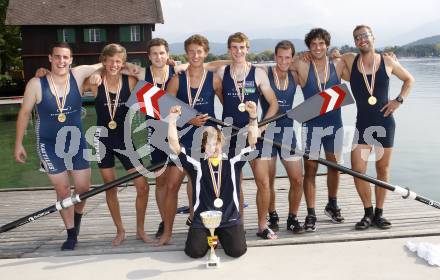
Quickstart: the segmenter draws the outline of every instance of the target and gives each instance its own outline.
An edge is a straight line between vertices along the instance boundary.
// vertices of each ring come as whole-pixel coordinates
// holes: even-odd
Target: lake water
[[[391,183],[410,188],[419,194],[440,201],[440,189],[437,185],[437,161],[440,157],[440,134],[437,123],[440,118],[440,96],[439,92],[440,84],[440,58],[425,58],[423,59],[400,59],[401,64],[409,70],[416,79],[416,83],[409,97],[394,115],[397,123],[394,150],[391,165]],[[14,162],[12,155],[15,137],[15,124],[17,107],[0,107],[0,130],[2,134],[0,141],[0,188],[45,186],[49,185],[46,175],[38,171],[38,160],[35,147],[35,135],[32,124],[29,128],[25,141],[29,159],[27,165],[21,165]],[[354,126],[356,113],[355,104],[343,108],[343,118],[344,124],[347,128]],[[400,92],[401,82],[393,76],[391,80],[390,95],[393,99]],[[96,120],[93,107],[87,106],[87,116],[84,120],[85,127],[93,125]],[[350,167],[349,154],[351,139],[351,135],[346,135],[346,149],[343,159],[343,165]],[[96,168],[96,164],[92,164],[93,170],[93,183],[98,184],[102,182]],[[301,90],[298,87],[294,107],[303,101]],[[375,177],[374,163],[370,163],[368,174]],[[284,169],[280,164],[277,171],[278,175],[285,175]],[[245,175],[251,175],[250,169],[245,169]],[[118,166],[119,174],[123,175],[124,171]],[[325,172],[326,168],[321,166],[320,171]],[[298,130],[299,124],[295,123]]]

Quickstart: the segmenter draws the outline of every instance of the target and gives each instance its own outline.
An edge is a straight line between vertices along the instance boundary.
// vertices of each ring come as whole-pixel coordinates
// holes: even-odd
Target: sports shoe
[[[303,226],[305,231],[308,232],[312,232],[316,231],[316,227],[315,224],[317,220],[316,216],[312,215],[307,215],[305,219],[304,226]]]
[[[289,230],[293,232],[295,234],[300,234],[305,232],[304,228],[301,225],[297,218],[293,218],[289,217],[287,220],[287,230]]]
[[[341,214],[341,210],[339,207],[335,208],[331,206],[329,205],[331,204],[327,204],[324,211],[325,215],[329,217],[332,221],[334,223],[343,223],[345,219],[344,218]]]
[[[274,231],[278,231],[279,229],[279,224],[278,226],[279,219],[278,215],[276,211],[274,211],[269,213],[268,226],[268,227]]]

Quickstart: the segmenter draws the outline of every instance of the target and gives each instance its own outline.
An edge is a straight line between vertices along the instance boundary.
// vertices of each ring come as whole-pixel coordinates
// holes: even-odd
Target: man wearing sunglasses
[[[376,157],[375,161],[377,179],[384,181],[389,181],[389,173],[390,161],[394,142],[395,122],[393,114],[404,102],[407,97],[414,82],[412,75],[396,60],[391,56],[379,54],[375,51],[374,44],[375,39],[371,27],[364,25],[355,26],[353,33],[355,44],[361,54],[350,53],[344,54],[341,58],[346,66],[343,76],[344,80],[350,81],[351,88],[356,101],[357,110],[356,129],[351,156],[352,169],[361,173],[366,173],[368,158],[373,149]],[[381,229],[390,229],[391,223],[382,216],[386,193],[386,189],[375,186],[376,207],[373,212],[370,183],[354,177],[356,188],[364,206],[365,216],[354,226],[358,230],[364,230],[373,225]],[[394,99],[389,100],[389,81],[392,74],[403,82],[400,92]]]

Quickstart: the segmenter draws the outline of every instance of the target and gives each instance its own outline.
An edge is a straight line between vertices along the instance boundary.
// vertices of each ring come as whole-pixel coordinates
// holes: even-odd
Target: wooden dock
[[[316,232],[295,235],[285,230],[288,207],[287,198],[289,184],[286,178],[276,179],[277,210],[280,216],[280,229],[277,240],[261,240],[255,236],[257,226],[255,198],[256,188],[254,180],[244,180],[245,203],[249,204],[244,212],[247,246],[268,246],[290,244],[301,244],[327,242],[336,242],[422,236],[440,236],[440,210],[414,201],[405,200],[393,193],[388,194],[384,215],[394,224],[391,230],[382,230],[371,228],[365,231],[354,231],[354,225],[363,215],[363,208],[355,189],[352,177],[342,174],[338,202],[346,221],[342,224],[333,224],[323,212],[327,199],[326,176],[317,176],[317,201],[316,208],[318,220]],[[157,247],[151,244],[147,244],[135,239],[135,212],[134,203],[136,193],[134,187],[121,187],[118,192],[127,239],[119,247],[112,247],[111,242],[116,232],[107,207],[103,193],[91,198],[87,201],[86,212],[83,220],[79,242],[75,251],[67,252],[60,251],[60,246],[66,235],[62,221],[58,212],[0,235],[0,258],[9,258],[103,254],[134,253],[158,251],[183,251],[187,230],[185,223],[188,214],[178,214],[175,219],[173,241],[172,245]],[[0,224],[2,225],[53,204],[55,200],[55,192],[51,190],[36,190],[32,191],[0,191]],[[151,186],[146,221],[146,231],[153,238],[159,222],[159,216],[154,197],[154,186]],[[179,206],[187,205],[186,188],[182,186],[179,196]],[[299,212],[299,218],[303,222],[306,212],[304,197]]]

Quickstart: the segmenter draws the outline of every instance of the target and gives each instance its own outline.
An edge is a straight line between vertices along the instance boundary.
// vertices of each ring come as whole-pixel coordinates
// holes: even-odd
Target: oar
[[[153,118],[166,119],[167,114],[172,106],[177,105],[182,106],[182,113],[177,123],[180,127],[192,118],[196,116],[198,112],[185,103],[170,95],[149,83],[140,80],[136,86],[131,96],[135,97],[137,101],[131,100],[128,105],[133,105],[133,103],[139,103],[141,111]],[[312,97],[285,113],[277,115],[264,121],[258,125],[261,126],[276,120],[287,116],[300,122],[303,122],[344,106],[354,103],[353,97],[345,85],[339,85],[339,87],[335,87]],[[134,179],[142,175],[142,173],[136,172],[124,176],[113,181],[102,185],[82,194],[77,194],[58,202],[53,205],[16,220],[0,227],[0,233],[2,233],[36,220],[50,214],[72,206],[84,200],[109,189]],[[216,119],[210,119],[221,125],[232,127],[237,131],[229,136],[231,137],[238,134],[239,128]],[[162,167],[166,164],[166,161],[147,167],[148,170],[153,171]]]

